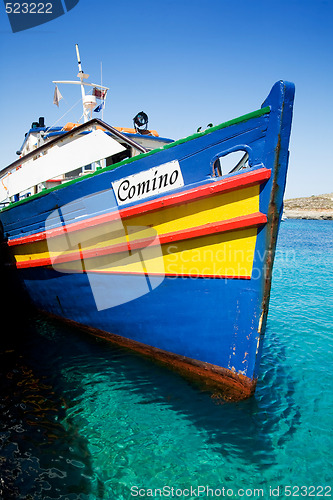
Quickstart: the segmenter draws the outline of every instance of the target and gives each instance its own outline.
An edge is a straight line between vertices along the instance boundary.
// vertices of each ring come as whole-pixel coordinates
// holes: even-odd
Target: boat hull
[[[36,306],[43,311],[85,327],[91,332],[155,358],[197,378],[220,384],[229,399],[248,397],[255,391],[267,315],[276,240],[282,209],[288,159],[288,149],[294,88],[292,84],[278,81],[261,110],[157,150],[80,180],[12,205],[1,212],[1,221],[21,280]],[[236,150],[249,153],[250,167],[220,176],[215,167],[217,159]]]

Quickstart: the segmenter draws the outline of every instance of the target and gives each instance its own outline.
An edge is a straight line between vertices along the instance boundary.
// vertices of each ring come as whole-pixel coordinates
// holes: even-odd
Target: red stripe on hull
[[[253,227],[257,227],[266,223],[267,219],[266,215],[259,212],[257,213],[238,217],[216,223],[211,223],[193,228],[188,229],[165,234],[155,238],[147,238],[135,240],[130,242],[130,250],[133,251],[148,246],[161,245],[173,242],[191,239],[208,235]],[[126,242],[109,246],[100,249],[80,250],[67,254],[58,255],[53,261],[51,258],[46,258],[17,262],[15,267],[20,268],[46,266],[56,262],[57,264],[97,257],[128,251],[129,249],[129,244],[126,240]]]
[[[202,274],[196,274],[176,273],[172,273],[164,272],[166,273],[142,272],[143,273],[135,272],[111,271],[90,270],[86,272],[97,274],[108,274],[127,275],[131,275],[146,276],[147,278],[157,276],[162,276],[174,278],[180,277],[185,278],[216,279],[237,279],[248,280],[252,279],[250,275],[240,275],[236,276],[232,275],[224,275]]]
[[[137,205],[118,210],[114,212],[93,217],[80,222],[76,222],[47,231],[36,233],[31,235],[9,240],[7,245],[12,246],[27,243],[31,243],[60,235],[64,233],[64,231],[69,232],[88,228],[89,226],[102,224],[116,220],[123,219],[156,211],[161,209],[196,200],[224,192],[227,192],[255,185],[264,182],[269,179],[271,175],[271,170],[264,168],[263,168],[211,183],[183,192],[170,195]]]
[[[178,278],[176,277],[184,278],[207,279],[231,279],[250,280],[252,276],[248,275],[236,275],[204,274],[197,274],[175,273],[170,273],[166,272],[164,273],[148,272],[144,271],[140,272],[125,271],[93,270],[81,270],[83,271],[72,270],[68,268],[63,272],[69,273],[76,274],[74,273],[83,274],[94,274],[115,275],[119,275],[144,276],[148,278],[153,277],[159,277],[163,276],[173,278]]]

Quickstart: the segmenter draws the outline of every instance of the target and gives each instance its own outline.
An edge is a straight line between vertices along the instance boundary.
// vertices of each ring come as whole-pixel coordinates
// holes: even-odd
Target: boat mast
[[[90,76],[86,74],[85,74],[82,69],[80,57],[78,43],[74,46],[76,47],[76,51],[78,63],[79,72],[77,76],[80,78],[81,86],[82,101],[83,107],[83,112],[84,122],[87,122],[89,119],[89,110],[85,105],[85,97],[86,97],[83,80],[88,78]]]
[[[99,88],[104,91],[104,97],[98,97],[105,101],[105,97],[107,92],[109,88],[100,84],[89,83],[84,81],[86,79],[90,76],[84,73],[82,69],[81,61],[80,57],[78,44],[75,44],[79,71],[78,75],[79,81],[72,81],[64,80],[52,81],[56,84],[73,84],[80,85],[81,89],[82,100],[83,110],[83,115],[84,123],[88,122],[91,118],[92,111],[96,106],[96,97],[93,91],[93,95],[89,94],[87,95],[85,92],[85,86],[96,88]]]

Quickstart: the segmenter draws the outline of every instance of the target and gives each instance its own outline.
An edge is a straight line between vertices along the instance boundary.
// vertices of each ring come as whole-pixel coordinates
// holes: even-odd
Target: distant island
[[[314,196],[297,198],[286,200],[284,202],[284,217],[292,219],[304,219],[327,220],[333,220],[333,193]]]

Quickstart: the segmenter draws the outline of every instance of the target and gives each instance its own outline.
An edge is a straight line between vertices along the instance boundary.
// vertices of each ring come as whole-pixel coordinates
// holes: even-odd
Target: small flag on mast
[[[56,84],[55,89],[53,103],[57,105],[59,108],[59,102],[63,97],[60,92]]]
[[[92,94],[94,96],[99,99],[104,100],[106,96],[107,90],[98,89],[97,87],[94,87]]]
[[[102,103],[94,109],[94,112],[99,112],[103,109],[105,105],[105,101],[102,101]]]

